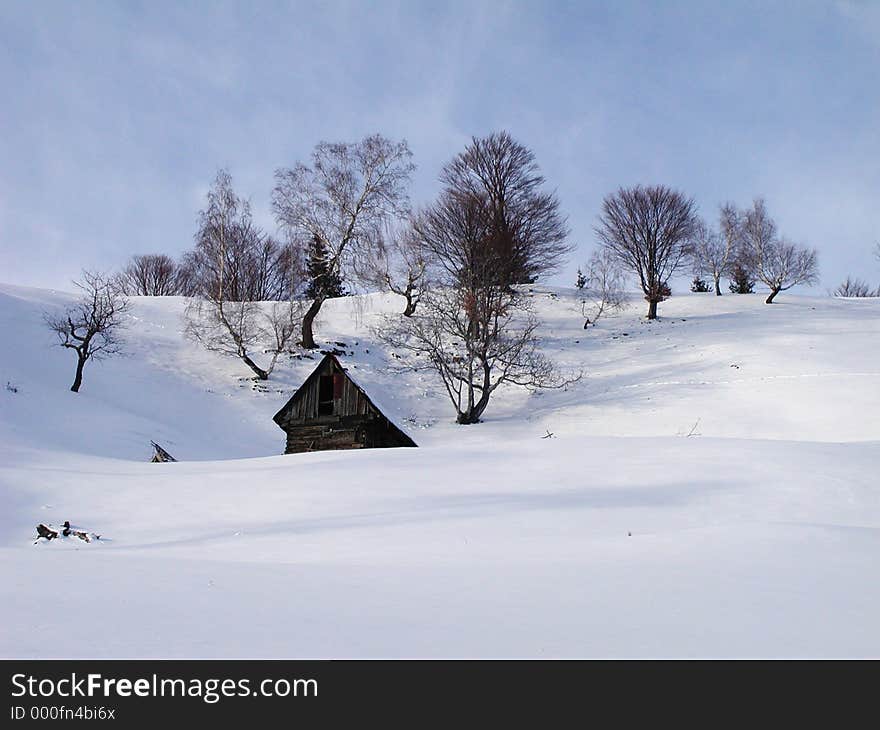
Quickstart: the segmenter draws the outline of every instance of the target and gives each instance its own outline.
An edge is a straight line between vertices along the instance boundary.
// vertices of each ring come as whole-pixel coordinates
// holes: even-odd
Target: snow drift
[[[344,362],[384,410],[413,435],[422,448],[282,455],[285,434],[270,419],[318,362],[290,356],[267,383],[256,383],[241,363],[205,351],[182,338],[181,299],[136,299],[126,334],[127,356],[87,366],[82,393],[69,393],[74,359],[53,344],[41,313],[68,301],[68,294],[1,285],[0,322],[8,339],[0,357],[0,421],[0,655],[21,657],[655,656],[875,656],[880,654],[880,586],[874,577],[880,552],[880,369],[880,301],[786,297],[769,307],[755,296],[678,295],[663,304],[658,323],[641,320],[641,302],[585,332],[573,293],[536,287],[531,296],[543,321],[544,348],[564,370],[586,376],[565,390],[533,394],[515,387],[500,390],[479,426],[455,426],[441,385],[429,375],[392,373],[396,358],[376,341],[369,327],[401,304],[394,296],[374,295],[328,301],[317,330],[325,342],[345,342]],[[100,533],[101,541],[59,540],[33,545],[35,524],[69,521]],[[151,465],[151,438],[181,461]],[[37,586],[52,586],[53,601],[39,600]]]

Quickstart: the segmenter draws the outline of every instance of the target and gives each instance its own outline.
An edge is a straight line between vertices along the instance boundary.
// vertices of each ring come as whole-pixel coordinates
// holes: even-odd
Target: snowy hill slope
[[[661,322],[644,323],[640,303],[584,332],[577,302],[568,291],[534,289],[546,349],[566,372],[586,375],[571,388],[534,395],[515,387],[498,393],[480,426],[457,427],[439,384],[428,375],[393,373],[396,358],[376,341],[369,328],[400,302],[376,294],[328,302],[317,332],[328,343],[345,342],[345,363],[387,411],[423,448],[279,456],[285,437],[270,419],[316,363],[289,357],[262,390],[240,363],[204,351],[181,337],[182,300],[137,299],[127,334],[127,356],[88,366],[81,394],[68,392],[74,362],[41,324],[42,311],[63,304],[69,295],[0,284],[0,321],[9,343],[0,353],[0,387],[9,381],[18,392],[0,388],[0,656],[629,656],[880,655],[880,493],[876,476],[880,455],[880,300],[849,301],[789,296],[768,307],[756,296],[677,295],[661,306]],[[68,520],[104,535],[101,543],[30,544],[35,523]],[[182,460],[175,464],[148,464],[151,438]],[[36,584],[57,587],[58,601],[34,600]]]

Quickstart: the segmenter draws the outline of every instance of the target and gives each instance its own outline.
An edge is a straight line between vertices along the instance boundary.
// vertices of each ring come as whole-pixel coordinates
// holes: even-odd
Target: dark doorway
[[[332,375],[321,375],[319,381],[318,404],[318,415],[333,415],[334,411],[334,380]]]

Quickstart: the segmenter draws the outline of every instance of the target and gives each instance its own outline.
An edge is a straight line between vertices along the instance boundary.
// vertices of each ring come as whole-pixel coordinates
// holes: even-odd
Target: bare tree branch
[[[833,291],[832,295],[841,298],[857,298],[880,297],[880,286],[876,290],[872,289],[870,285],[861,279],[848,277],[848,278]]]
[[[229,174],[221,170],[208,194],[208,206],[201,212],[196,251],[202,285],[201,296],[191,299],[185,314],[187,336],[210,350],[240,358],[262,381],[269,378],[281,353],[293,342],[302,313],[301,303],[294,298],[298,290],[298,267],[285,266],[283,289],[291,299],[285,302],[260,303],[258,298],[265,294],[266,274],[275,254],[267,245],[268,239],[251,223],[249,206],[234,193]],[[271,357],[267,367],[261,366],[253,359],[261,347]]]
[[[414,316],[386,323],[377,334],[394,349],[408,352],[414,357],[401,367],[411,370],[432,370],[438,374],[457,415],[457,422],[461,424],[478,423],[496,389],[506,383],[519,385],[533,390],[564,387],[580,379],[580,374],[567,378],[560,375],[550,360],[540,350],[539,323],[529,310],[526,298],[496,287],[476,293],[453,287],[440,287],[427,293],[418,312]]]
[[[623,283],[623,274],[617,258],[607,249],[603,248],[594,252],[586,266],[586,273],[582,274],[583,284],[581,291],[581,310],[585,320],[584,329],[591,325],[595,325],[606,311],[615,311],[621,309],[627,301]]]
[[[123,349],[119,331],[124,327],[124,319],[130,307],[129,301],[120,291],[118,281],[113,277],[98,272],[84,271],[80,281],[74,281],[75,286],[82,292],[80,300],[59,314],[44,313],[44,322],[57,335],[59,346],[74,350],[77,356],[77,367],[71,390],[78,393],[82,383],[84,365],[91,359],[99,360],[118,354]]]
[[[404,225],[388,226],[381,246],[377,247],[375,255],[365,260],[359,275],[362,280],[379,288],[390,291],[404,298],[405,306],[402,314],[408,317],[413,315],[424,292],[428,285],[428,252],[422,244],[411,220]]]

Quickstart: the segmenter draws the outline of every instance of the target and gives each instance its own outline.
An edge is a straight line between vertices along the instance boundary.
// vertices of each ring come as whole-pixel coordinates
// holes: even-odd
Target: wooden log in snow
[[[41,523],[37,525],[36,530],[37,528],[38,538],[43,538],[47,540],[54,539],[58,537],[58,532],[49,528],[45,525]]]

